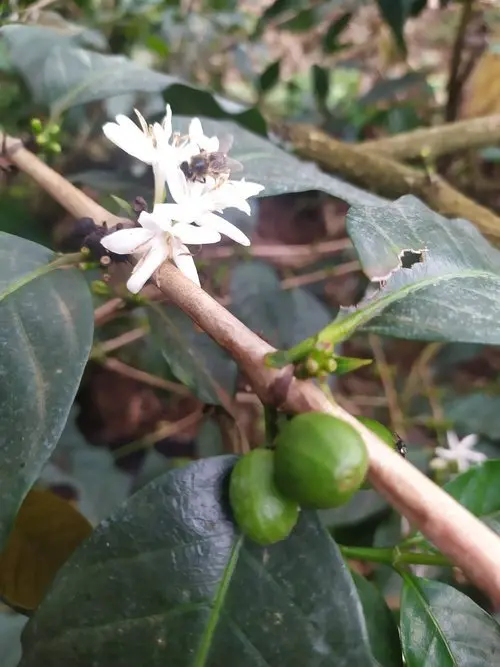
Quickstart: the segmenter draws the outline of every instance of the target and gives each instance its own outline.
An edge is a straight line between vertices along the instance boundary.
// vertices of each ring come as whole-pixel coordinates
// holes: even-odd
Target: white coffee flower
[[[253,182],[228,180],[220,185],[215,184],[214,179],[207,177],[206,183],[188,181],[182,171],[175,164],[165,162],[163,168],[171,196],[175,203],[162,204],[160,208],[162,215],[180,222],[193,223],[216,230],[235,241],[245,246],[250,245],[250,239],[234,225],[218,214],[226,208],[235,208],[249,215],[251,210],[247,199],[257,194],[263,190],[264,186]]]
[[[467,436],[460,440],[455,432],[449,431],[447,435],[448,448],[436,447],[435,452],[438,460],[448,462],[452,461],[456,463],[459,472],[464,472],[473,464],[484,462],[488,457],[484,454],[473,450],[478,441],[478,436],[473,434]]]
[[[164,158],[172,155],[169,141],[172,135],[172,116],[171,107],[166,105],[166,114],[161,124],[156,122],[151,126],[147,124],[142,115],[135,109],[141,128],[137,126],[131,119],[121,114],[115,117],[115,122],[107,122],[103,127],[103,131],[107,138],[123,150],[137,159],[153,167],[155,190],[155,203],[163,201],[165,194],[165,175],[162,169]]]
[[[190,123],[188,130],[188,134],[183,136],[179,133],[174,133],[172,139],[172,146],[174,152],[170,154],[173,158],[172,162],[178,166],[182,163],[189,160],[196,155],[203,151],[209,153],[215,152],[219,151],[219,140],[217,136],[208,137],[204,133],[202,128],[201,121],[197,118],[193,118]]]
[[[152,213],[142,212],[138,220],[141,227],[123,229],[112,233],[102,239],[101,243],[108,251],[119,254],[130,254],[140,258],[127,283],[128,290],[135,294],[139,292],[153,274],[166,260],[170,260],[190,279],[196,284],[200,285],[198,274],[194,261],[186,245],[199,245],[219,242],[222,236],[214,230],[180,222],[174,223],[158,213],[158,205],[156,205]]]

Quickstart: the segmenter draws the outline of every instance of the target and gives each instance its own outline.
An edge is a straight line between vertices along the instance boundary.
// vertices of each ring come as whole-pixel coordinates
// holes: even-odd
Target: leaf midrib
[[[434,628],[436,629],[437,634],[441,640],[453,664],[456,664],[454,656],[437,619],[433,613],[430,604],[424,596],[419,587],[414,581],[412,577],[404,577],[405,584],[413,590],[425,613],[430,619]]]
[[[342,337],[336,338],[336,342],[341,342],[352,335],[354,331],[372,319],[391,304],[400,300],[405,297],[437,283],[460,278],[479,278],[496,279],[500,284],[500,275],[484,270],[459,270],[461,271],[447,273],[439,276],[430,276],[401,287],[378,299],[366,305],[360,304],[359,310],[349,314],[343,318],[335,320],[338,325],[338,330],[342,332]]]
[[[243,536],[239,536],[232,548],[230,556],[217,590],[209,617],[192,663],[192,667],[205,667],[211,648],[213,636],[217,627],[220,617],[222,608],[238,561],[240,552],[243,542]]]

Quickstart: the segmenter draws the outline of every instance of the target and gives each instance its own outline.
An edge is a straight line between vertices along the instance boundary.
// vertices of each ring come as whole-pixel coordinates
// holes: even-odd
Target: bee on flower
[[[244,246],[251,245],[248,237],[222,215],[225,208],[235,208],[249,215],[251,211],[248,199],[260,193],[265,187],[257,183],[231,179],[231,173],[240,169],[241,165],[227,156],[228,144],[223,145],[216,136],[209,137],[204,134],[201,122],[198,118],[192,119],[186,136],[173,132],[171,107],[167,105],[163,122],[149,125],[138,111],[139,126],[126,116],[118,115],[114,121],[104,124],[103,131],[107,138],[131,155],[152,167],[155,186],[154,207],[151,213],[144,211],[139,215],[137,227],[118,230],[104,237],[100,242],[110,253],[134,256],[138,261],[126,286],[133,293],[139,292],[156,270],[166,261],[172,261],[186,276],[199,285],[199,278],[193,258],[187,246],[219,242],[222,234]],[[166,185],[172,201],[165,201]]]

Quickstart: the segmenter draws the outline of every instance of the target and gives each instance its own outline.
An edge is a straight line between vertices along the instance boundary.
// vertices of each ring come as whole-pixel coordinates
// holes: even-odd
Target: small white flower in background
[[[181,271],[196,284],[200,286],[197,270],[193,259],[186,245],[198,245],[216,243],[222,238],[217,231],[183,223],[174,223],[163,216],[159,216],[156,205],[152,213],[142,212],[137,220],[142,227],[122,229],[112,233],[102,239],[101,243],[108,251],[118,254],[130,254],[140,257],[127,284],[129,291],[135,294],[139,292],[155,271],[167,260],[172,260]]]
[[[449,431],[447,433],[448,448],[436,447],[435,452],[437,458],[433,461],[441,461],[440,465],[446,462],[455,462],[459,472],[464,472],[473,464],[481,463],[487,460],[487,456],[481,452],[473,451],[478,442],[478,436],[473,434],[467,436],[460,440],[455,432]]]

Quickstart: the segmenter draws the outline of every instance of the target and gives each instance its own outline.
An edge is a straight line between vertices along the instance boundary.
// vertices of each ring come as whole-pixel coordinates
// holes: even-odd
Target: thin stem
[[[57,269],[74,266],[81,262],[83,258],[82,253],[70,253],[58,257],[50,263],[44,264],[13,282],[3,291],[0,294],[0,301],[1,301],[34,280],[43,276]]]
[[[463,0],[461,17],[454,44],[450,66],[450,70],[447,88],[448,97],[445,112],[445,117],[447,121],[452,121],[456,118],[458,105],[460,100],[461,90],[463,82],[460,72],[460,67],[462,59],[462,52],[468,25],[472,15],[474,0]]]
[[[352,547],[340,546],[340,550],[345,558],[364,561],[380,563],[395,567],[400,564],[428,565],[452,567],[452,563],[447,558],[440,554],[429,554],[406,551],[401,551],[397,548],[382,548]]]
[[[399,405],[398,396],[393,379],[391,369],[388,365],[384,349],[379,337],[371,334],[369,336],[369,343],[376,361],[379,374],[387,400],[390,417],[394,430],[401,434],[404,440],[407,436],[404,415]]]

